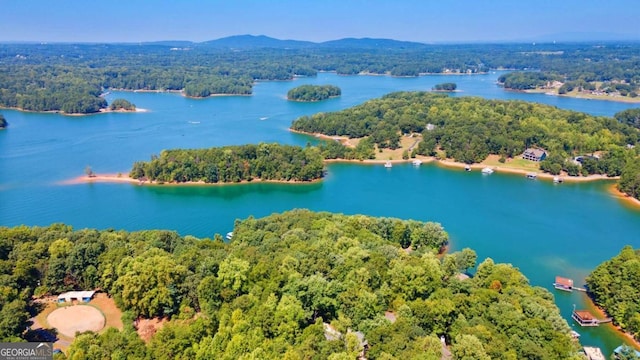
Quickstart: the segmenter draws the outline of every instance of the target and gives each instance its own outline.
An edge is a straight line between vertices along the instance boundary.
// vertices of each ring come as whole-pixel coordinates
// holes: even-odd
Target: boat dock
[[[574,310],[571,317],[575,321],[581,326],[586,327],[596,327],[603,323],[607,323],[612,322],[612,318],[596,319],[589,311],[585,310]]]
[[[574,290],[579,291],[586,292],[587,290],[586,288],[576,287],[574,285],[574,281],[571,279],[558,276],[556,276],[555,281],[553,284],[555,289],[561,290],[564,291],[568,291],[570,292]]]

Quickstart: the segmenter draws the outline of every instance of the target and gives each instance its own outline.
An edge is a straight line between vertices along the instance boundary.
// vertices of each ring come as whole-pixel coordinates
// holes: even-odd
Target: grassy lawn
[[[481,163],[484,165],[500,167],[505,168],[510,168],[524,170],[534,172],[540,171],[539,167],[539,163],[532,161],[526,160],[519,158],[507,159],[505,163],[499,163],[499,156],[495,155],[491,155]]]
[[[380,152],[376,149],[376,160],[402,160],[402,154],[404,150],[408,150],[415,142],[417,147],[416,141],[421,141],[422,137],[418,135],[413,137],[401,136],[400,142],[401,148],[393,150],[387,148]]]

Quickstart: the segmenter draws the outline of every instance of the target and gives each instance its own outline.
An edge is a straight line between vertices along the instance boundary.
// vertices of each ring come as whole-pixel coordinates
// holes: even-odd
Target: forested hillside
[[[158,156],[153,156],[149,162],[135,162],[129,176],[135,179],[145,178],[150,181],[179,183],[186,182],[227,183],[255,180],[300,181],[311,181],[323,177],[323,158],[319,149],[314,147],[303,148],[296,146],[281,145],[276,143],[268,144],[263,143],[256,145],[229,146],[207,149],[179,149],[165,150]]]
[[[233,48],[204,43],[184,43],[176,47],[173,43],[130,44],[0,44],[0,107],[12,107],[35,111],[62,111],[66,113],[89,113],[108,106],[98,95],[105,89],[183,91],[186,96],[205,97],[215,94],[251,94],[254,80],[287,80],[297,76],[313,76],[319,71],[333,71],[344,75],[367,74],[385,74],[393,76],[417,76],[428,73],[467,74],[481,73],[494,69],[539,69],[577,81],[604,81],[615,87],[638,83],[638,44],[615,44],[604,47],[597,47],[590,44],[539,44],[502,44],[450,45],[396,44],[384,46],[392,42],[382,39],[361,39],[319,44],[307,43],[303,46],[290,48],[290,43],[266,42],[259,46],[238,43],[241,39],[236,40]]]
[[[476,254],[470,249],[437,257],[449,239],[440,224],[294,210],[260,219],[251,218],[236,222],[231,242],[225,244],[217,234],[214,240],[195,238],[161,230],[130,232],[110,230],[76,230],[61,224],[44,227],[0,228],[0,340],[18,340],[24,333],[31,295],[54,294],[64,290],[100,288],[112,295],[125,314],[125,330],[111,329],[100,335],[88,333],[79,336],[69,349],[69,358],[188,359],[353,359],[366,348],[367,359],[441,359],[441,336],[457,359],[574,359],[578,345],[570,339],[568,324],[560,316],[549,291],[529,285],[527,279],[510,264],[496,264],[490,259],[483,260],[472,278],[465,279],[456,275],[475,266]],[[172,319],[145,345],[133,330],[134,317],[166,316]]]
[[[640,341],[640,250],[635,250],[630,246],[625,246],[619,254],[599,265],[586,279],[589,291],[595,302],[605,310],[614,319],[614,323],[633,336],[636,340]]]

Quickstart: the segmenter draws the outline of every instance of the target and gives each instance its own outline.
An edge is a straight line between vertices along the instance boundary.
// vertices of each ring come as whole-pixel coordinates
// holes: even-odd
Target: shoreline
[[[608,192],[615,198],[624,203],[628,205],[636,208],[640,208],[640,199],[637,199],[621,191],[617,188],[616,184],[612,184],[612,185],[608,187]]]
[[[107,108],[100,109],[98,112],[88,113],[66,113],[62,111],[58,110],[37,111],[24,109],[15,107],[4,107],[0,106],[0,110],[12,110],[26,113],[45,114],[56,114],[66,116],[71,116],[75,117],[84,116],[89,116],[110,113],[141,113],[150,112],[150,110],[141,108],[137,108],[133,111],[127,110],[111,110]]]
[[[635,98],[623,97],[603,96],[583,94],[559,94],[552,91],[555,89],[535,89],[523,90],[509,89],[502,87],[506,91],[519,93],[532,94],[541,94],[549,96],[553,96],[586,100],[596,100],[616,102],[622,103],[633,104],[640,104],[640,97]]]
[[[237,185],[263,183],[284,184],[312,184],[320,182],[324,179],[322,178],[317,179],[310,181],[301,181],[269,180],[254,179],[251,181],[245,180],[238,182],[229,182],[207,183],[203,181],[193,182],[185,182],[181,183],[169,182],[160,183],[156,181],[142,180],[132,178],[124,174],[107,173],[103,174],[96,174],[92,176],[85,175],[77,176],[77,177],[57,182],[56,185],[75,185],[91,183],[125,183],[142,186],[165,186],[170,187],[181,186],[216,186]]]
[[[505,173],[525,176],[530,173],[535,173],[537,179],[547,180],[552,181],[557,176],[561,178],[563,182],[573,182],[571,183],[598,181],[616,180],[620,177],[608,177],[604,175],[593,175],[576,177],[565,174],[557,175],[553,175],[549,173],[545,173],[540,170],[522,169],[484,163],[493,155],[491,155],[481,163],[467,164],[447,159],[440,160],[433,156],[423,156],[419,155],[414,158],[404,159],[367,159],[363,160],[353,159],[325,159],[324,163],[384,164],[388,162],[393,164],[400,163],[410,163],[414,160],[420,160],[424,163],[434,163],[438,166],[449,168],[464,169],[468,165],[470,169],[480,171],[484,168],[488,167],[499,173]],[[318,133],[309,133],[292,129],[288,130],[295,133],[314,137],[318,139],[338,141],[344,146],[352,148],[355,146],[349,142],[351,139],[346,136],[341,136],[337,135],[331,136]]]
[[[627,345],[640,351],[640,341],[636,340],[632,335],[626,332],[618,325],[614,325],[612,321],[609,323],[603,324],[618,333],[617,334],[628,341]],[[596,304],[592,298],[586,293],[583,294],[586,298],[587,309],[596,313],[598,318],[602,319],[605,318],[609,318],[605,310]]]

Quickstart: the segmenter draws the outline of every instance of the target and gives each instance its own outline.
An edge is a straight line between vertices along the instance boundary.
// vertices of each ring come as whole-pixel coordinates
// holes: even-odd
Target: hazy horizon
[[[434,1],[400,0],[395,2],[358,0],[346,1],[331,0],[303,3],[287,0],[270,3],[253,0],[239,0],[227,2],[203,2],[192,0],[177,2],[142,0],[134,2],[103,2],[89,3],[77,0],[54,3],[42,0],[22,1],[0,0],[0,6],[7,15],[0,24],[0,42],[105,43],[132,43],[162,41],[185,41],[200,42],[244,34],[264,35],[278,39],[320,42],[345,38],[379,38],[426,43],[469,43],[543,41],[595,41],[640,40],[640,34],[634,24],[640,16],[640,8],[634,0],[614,0],[605,3],[597,0],[568,0],[560,2],[549,0],[494,0],[489,4],[473,0],[438,2]]]

